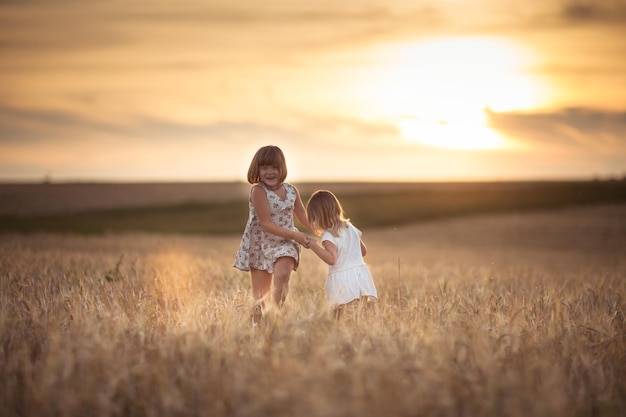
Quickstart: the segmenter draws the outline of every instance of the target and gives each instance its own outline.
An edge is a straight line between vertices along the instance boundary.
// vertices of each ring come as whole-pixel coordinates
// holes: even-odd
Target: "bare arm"
[[[258,218],[261,226],[265,232],[269,233],[288,239],[292,239],[305,246],[307,245],[307,236],[303,233],[298,231],[286,229],[278,225],[272,221],[270,208],[266,193],[261,187],[256,186],[252,189],[251,196],[251,200]]]
[[[360,243],[361,251],[362,256],[365,256],[367,253],[367,248],[363,241],[361,239]]]
[[[298,190],[294,187],[296,194],[296,199],[294,209],[294,213],[300,223],[310,231],[313,232],[312,227],[309,222],[306,210],[299,194]]]
[[[337,248],[332,242],[328,241],[323,241],[321,246],[313,239],[309,237],[309,246],[312,251],[322,260],[329,265],[333,265],[336,263],[337,255]]]

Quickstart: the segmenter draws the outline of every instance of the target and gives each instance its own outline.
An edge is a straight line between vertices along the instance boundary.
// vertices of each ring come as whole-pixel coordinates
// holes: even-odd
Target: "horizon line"
[[[473,178],[416,178],[412,179],[396,178],[372,179],[374,178],[354,179],[350,178],[318,179],[305,178],[292,180],[287,182],[297,184],[328,183],[344,184],[348,183],[363,184],[370,183],[374,184],[431,183],[477,183],[530,182],[578,182],[601,181],[626,181],[626,173],[620,176],[613,175],[572,176],[554,177],[527,177]],[[53,180],[49,178],[41,179],[18,179],[0,178],[0,185],[39,185],[108,184],[114,185],[135,184],[249,184],[245,179],[218,179],[214,180],[206,179],[133,179],[79,178],[73,178]]]

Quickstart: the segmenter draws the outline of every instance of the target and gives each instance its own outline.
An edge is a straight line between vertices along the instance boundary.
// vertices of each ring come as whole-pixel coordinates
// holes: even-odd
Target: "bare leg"
[[[362,302],[364,302],[365,306],[365,309],[368,310],[375,309],[377,306],[377,298],[376,298],[372,296],[365,296],[361,298]]]
[[[274,263],[274,280],[273,297],[275,302],[279,307],[283,305],[286,299],[288,293],[290,276],[295,264],[295,260],[290,257],[281,257]]]
[[[377,300],[375,297],[367,296],[362,296],[361,298],[353,300],[347,303],[335,306],[333,310],[333,314],[335,319],[340,319],[345,315],[343,314],[348,314],[350,318],[356,319],[361,314],[365,315],[369,315],[372,310],[376,311],[377,304]]]
[[[335,306],[333,310],[333,317],[337,320],[341,319],[343,312],[344,308],[345,310],[345,305],[337,305],[339,306]]]
[[[265,300],[271,289],[272,275],[266,271],[262,270],[252,269],[250,271],[252,291],[255,302],[252,313],[251,321],[256,324],[260,322],[263,312],[263,308],[265,304]]]
[[[272,274],[264,270],[250,269],[251,283],[254,300],[256,301],[262,302],[264,297],[268,294],[271,288],[272,278]]]

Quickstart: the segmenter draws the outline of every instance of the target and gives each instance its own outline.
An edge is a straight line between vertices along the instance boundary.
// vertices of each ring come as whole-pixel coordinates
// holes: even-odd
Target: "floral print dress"
[[[288,256],[295,259],[294,272],[299,265],[300,246],[297,242],[263,231],[253,205],[249,198],[249,216],[233,266],[244,271],[248,271],[252,268],[273,273],[275,263],[278,258]],[[295,188],[287,183],[283,183],[287,195],[284,200],[271,190],[263,183],[256,185],[262,187],[266,193],[270,209],[272,222],[286,229],[297,230],[294,224],[293,212],[297,195]]]

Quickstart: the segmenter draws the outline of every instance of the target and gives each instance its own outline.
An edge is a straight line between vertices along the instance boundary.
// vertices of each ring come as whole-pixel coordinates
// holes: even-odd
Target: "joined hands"
[[[308,249],[310,249],[311,244],[316,241],[312,237],[306,236],[305,235],[304,243],[302,243],[302,246]]]

